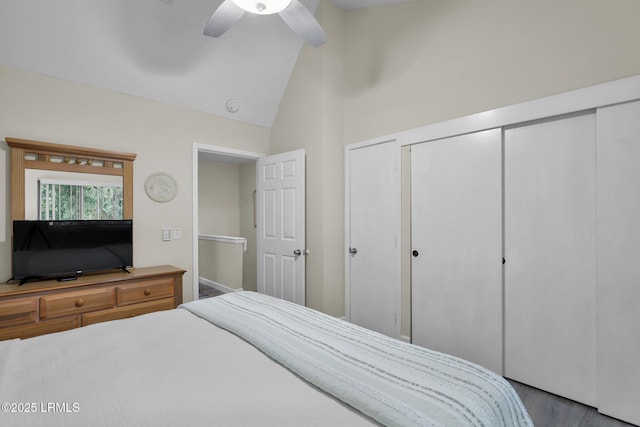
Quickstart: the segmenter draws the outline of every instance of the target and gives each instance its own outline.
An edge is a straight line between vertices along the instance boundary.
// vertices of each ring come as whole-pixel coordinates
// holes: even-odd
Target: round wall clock
[[[177,193],[177,185],[175,180],[169,175],[165,173],[154,173],[147,178],[144,185],[145,191],[149,198],[157,202],[162,203],[168,202],[174,199]]]

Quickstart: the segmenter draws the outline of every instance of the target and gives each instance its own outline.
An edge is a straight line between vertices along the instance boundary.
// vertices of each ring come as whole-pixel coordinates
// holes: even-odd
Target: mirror
[[[37,219],[133,219],[133,164],[136,154],[118,152],[11,138],[4,138],[11,149],[11,220]],[[64,206],[67,211],[71,205],[76,210],[83,210],[74,200],[63,200],[59,197],[75,198],[78,193],[92,192],[83,203],[87,203],[87,213],[76,218],[57,218],[58,213],[53,213],[56,209],[60,213],[60,206]],[[42,214],[42,209],[49,207],[48,213]],[[59,191],[63,185],[65,191]],[[77,215],[65,213],[64,215]],[[73,192],[74,196],[68,196]]]
[[[25,220],[90,220],[123,219],[123,180],[121,176],[91,174],[76,172],[54,171],[34,169],[25,169]]]

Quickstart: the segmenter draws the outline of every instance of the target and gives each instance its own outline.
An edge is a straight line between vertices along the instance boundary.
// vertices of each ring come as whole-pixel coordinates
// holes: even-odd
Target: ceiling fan
[[[311,12],[297,0],[224,0],[222,4],[216,9],[208,21],[204,29],[204,34],[213,37],[219,37],[228,30],[247,12],[264,15],[278,13],[288,26],[308,43],[316,48],[322,45],[327,41],[324,31]]]

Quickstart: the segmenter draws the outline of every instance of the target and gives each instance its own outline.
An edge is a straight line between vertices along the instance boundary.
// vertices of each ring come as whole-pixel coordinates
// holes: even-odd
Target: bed
[[[0,425],[25,426],[202,426],[369,426],[373,425],[468,426],[534,426],[515,390],[501,377],[465,360],[398,341],[304,307],[256,293],[242,291],[184,304],[177,309],[93,325],[64,332],[27,339],[0,342]]]

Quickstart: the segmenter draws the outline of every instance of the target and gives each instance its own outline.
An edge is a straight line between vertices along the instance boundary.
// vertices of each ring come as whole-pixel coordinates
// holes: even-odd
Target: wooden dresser
[[[175,308],[182,303],[182,277],[185,271],[172,266],[158,266],[154,267],[131,269],[129,274],[123,271],[83,276],[74,281],[60,282],[53,280],[29,283],[19,286],[15,284],[0,284],[0,340],[31,337],[61,331],[105,321],[131,317],[147,313]]]

